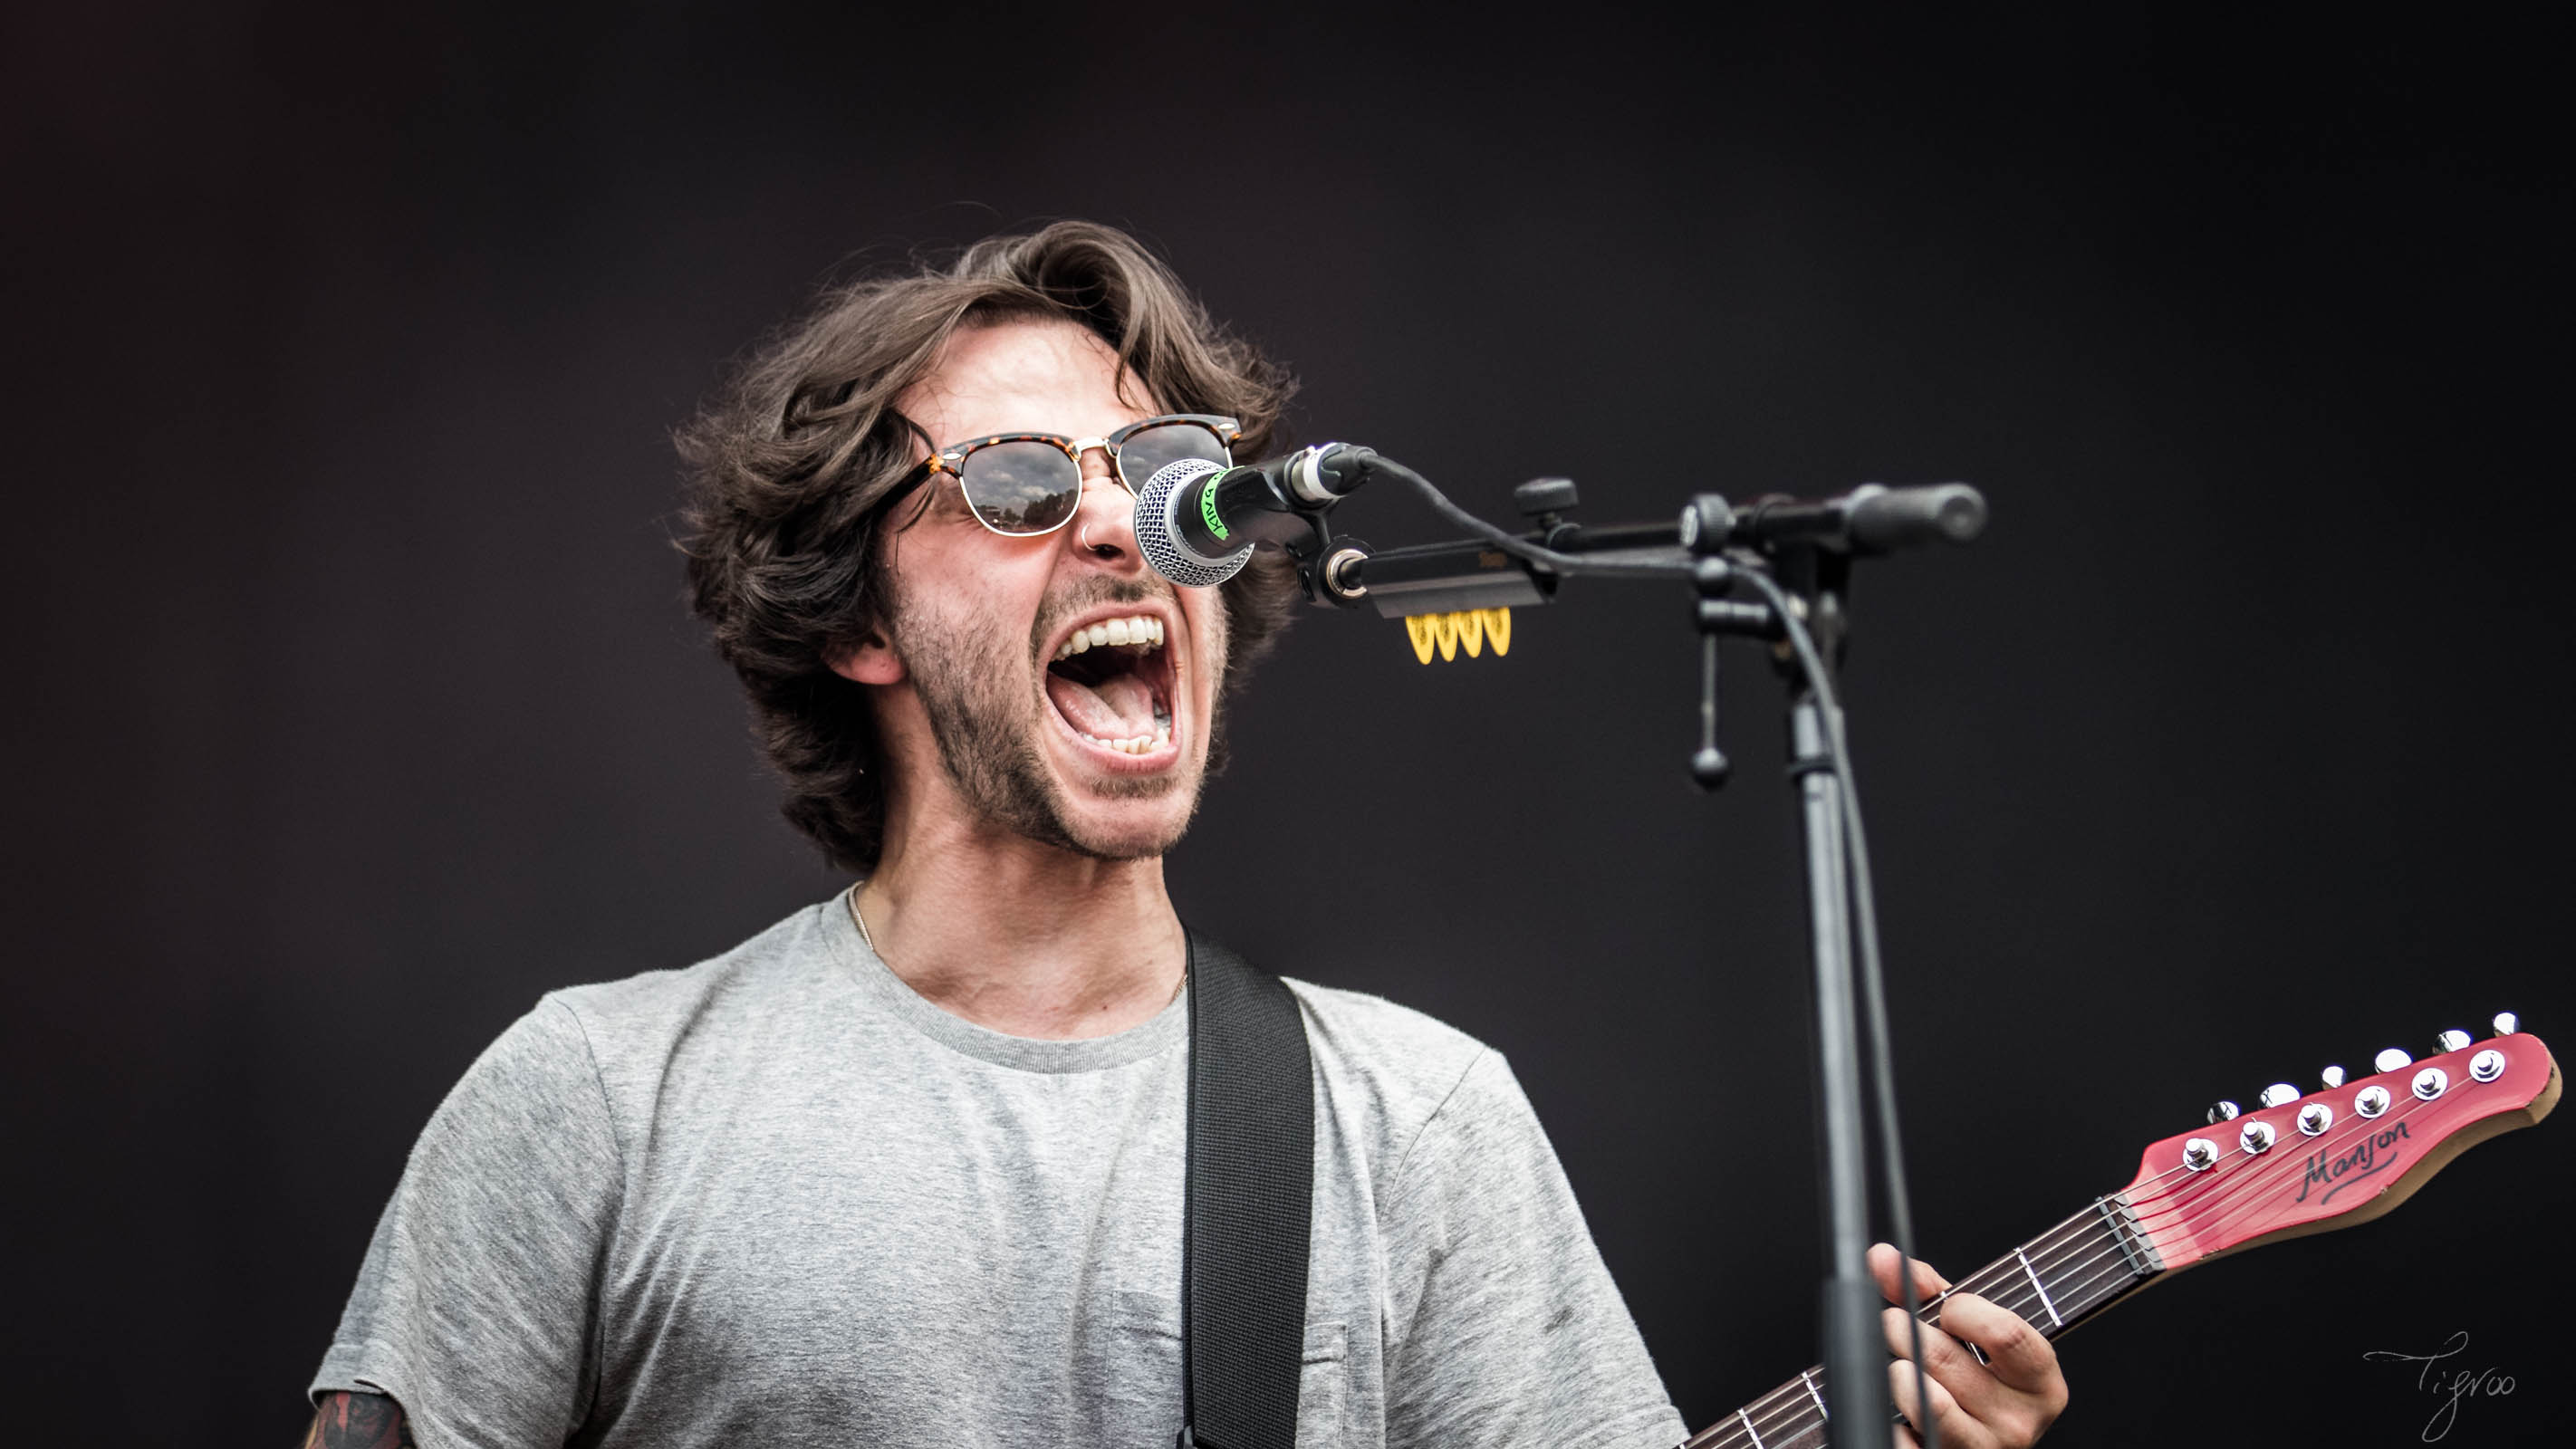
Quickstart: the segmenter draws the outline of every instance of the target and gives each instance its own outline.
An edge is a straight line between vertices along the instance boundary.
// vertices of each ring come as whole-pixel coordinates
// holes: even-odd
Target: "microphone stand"
[[[1854,940],[1842,780],[1829,746],[1827,708],[1795,656],[1783,646],[1773,649],[1774,666],[1788,687],[1788,771],[1797,783],[1806,870],[1814,997],[1813,1072],[1823,1186],[1827,1273],[1820,1290],[1822,1385],[1828,1418],[1869,1425],[1890,1411],[1883,1366],[1887,1361],[1876,1290],[1867,1271],[1869,1192],[1866,1121],[1852,953]],[[1778,641],[1785,631],[1768,604],[1739,603],[1723,597],[1742,565],[1711,551],[1694,571],[1703,656],[1702,748],[1692,761],[1694,779],[1711,792],[1723,785],[1730,769],[1715,745],[1717,642],[1730,633]],[[1844,640],[1850,555],[1807,544],[1779,548],[1768,561],[1769,571],[1806,623],[1827,669],[1838,668]]]
[[[1692,580],[1701,652],[1700,746],[1689,766],[1695,782],[1712,793],[1726,782],[1732,767],[1717,743],[1718,642],[1728,635],[1766,640],[1787,690],[1789,772],[1797,783],[1806,868],[1814,995],[1813,1069],[1822,1172],[1827,1274],[1819,1290],[1826,1418],[1873,1426],[1892,1414],[1876,1287],[1868,1275],[1869,1209],[1868,1132],[1854,967],[1853,842],[1847,838],[1847,788],[1832,742],[1844,732],[1830,686],[1849,632],[1846,602],[1854,557],[1932,541],[1966,542],[1983,528],[1984,501],[1963,484],[1895,491],[1866,488],[1824,505],[1765,499],[1738,513],[1717,495],[1697,495],[1678,523],[1586,529],[1563,519],[1578,501],[1571,480],[1539,478],[1514,490],[1520,509],[1538,528],[1523,540],[1558,555],[1620,556]],[[1346,607],[1372,601],[1386,618],[1449,610],[1549,603],[1562,579],[1558,570],[1478,538],[1372,553],[1364,542],[1331,534],[1320,509],[1309,516],[1314,538],[1289,546],[1311,600]],[[1741,573],[1764,573],[1814,642],[1814,665],[1827,675],[1821,691],[1772,604],[1729,598]],[[1881,1144],[1900,1173],[1891,1083]],[[1901,1238],[1911,1237],[1898,1181],[1889,1191]],[[1901,1266],[1900,1298],[1914,1308],[1909,1264]]]

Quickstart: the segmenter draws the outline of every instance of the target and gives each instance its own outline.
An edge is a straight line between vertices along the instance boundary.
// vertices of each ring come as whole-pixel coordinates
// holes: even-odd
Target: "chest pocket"
[[[1110,1375],[1114,1396],[1132,1402],[1163,1403],[1171,1423],[1140,1442],[1157,1449],[1169,1444],[1178,1427],[1181,1386],[1182,1344],[1177,1300],[1131,1290],[1120,1294]],[[1301,1348],[1297,1443],[1301,1449],[1333,1449],[1345,1442],[1351,1378],[1347,1326],[1340,1322],[1308,1323]]]

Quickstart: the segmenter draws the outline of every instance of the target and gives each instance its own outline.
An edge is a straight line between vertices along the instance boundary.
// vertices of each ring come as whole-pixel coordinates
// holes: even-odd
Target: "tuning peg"
[[[2233,1119],[2240,1115],[2240,1109],[2236,1103],[2230,1100],[2222,1099],[2212,1104],[2208,1109],[2206,1115],[2207,1121],[2213,1125],[2220,1122]]]
[[[2267,1109],[2281,1106],[2298,1099],[2302,1094],[2295,1085],[2287,1083],[2275,1083],[2263,1089],[2258,1096],[2258,1105]]]
[[[2507,1036],[2515,1034],[2519,1027],[2518,1019],[2513,1012],[2505,1011],[2497,1013],[2492,1022],[2494,1034],[2498,1036]]]
[[[2325,1087],[2329,1089],[2341,1088],[2345,1081],[2345,1071],[2340,1065],[2329,1065],[2321,1072],[2321,1079]]]
[[[2413,1059],[2401,1049],[2392,1047],[2378,1053],[2374,1059],[2375,1070],[2383,1073],[2397,1070],[2411,1063]]]
[[[2436,1041],[2436,1054],[2454,1052],[2465,1048],[2471,1044],[2472,1038],[2467,1032],[2459,1029],[2446,1029],[2437,1034]]]

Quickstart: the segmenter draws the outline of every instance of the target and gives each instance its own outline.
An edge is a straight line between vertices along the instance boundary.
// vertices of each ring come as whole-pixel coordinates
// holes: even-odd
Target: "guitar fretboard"
[[[1920,1316],[1927,1325],[1939,1325],[1942,1305],[1951,1293],[1968,1291],[2010,1309],[2051,1339],[2135,1290],[2164,1270],[2164,1264],[2139,1226],[2125,1194],[2103,1198],[2002,1258],[1978,1270],[1923,1306]],[[1681,1449],[1821,1449],[1828,1443],[1825,1372],[1812,1367],[1687,1440]]]

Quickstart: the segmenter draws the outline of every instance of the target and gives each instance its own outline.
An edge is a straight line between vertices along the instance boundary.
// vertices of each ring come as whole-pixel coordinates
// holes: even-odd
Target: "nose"
[[[1133,523],[1135,499],[1118,476],[1105,449],[1094,448],[1082,454],[1083,492],[1073,521],[1064,531],[1067,548],[1080,558],[1119,575],[1141,573],[1142,559],[1134,538]]]

